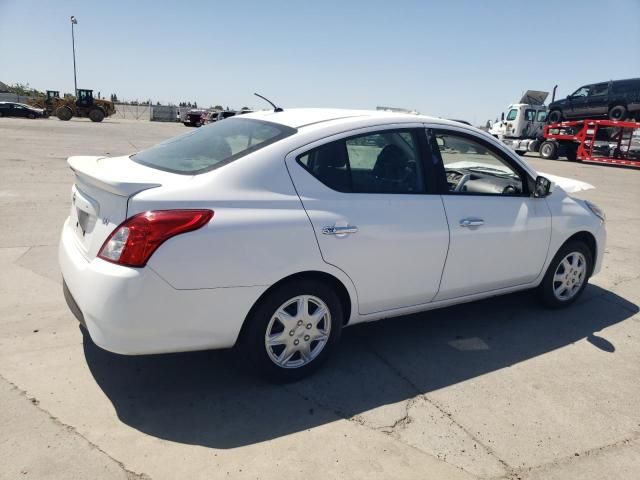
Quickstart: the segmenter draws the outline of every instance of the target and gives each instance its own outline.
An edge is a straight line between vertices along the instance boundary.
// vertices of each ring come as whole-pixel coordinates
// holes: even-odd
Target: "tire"
[[[536,153],[540,150],[539,149],[541,143],[540,141],[536,139],[528,145],[528,151],[531,152]]]
[[[516,151],[516,153],[520,156],[525,156],[527,152],[525,151]]]
[[[101,109],[97,108],[93,108],[89,113],[89,117],[92,122],[102,122],[105,116],[104,112]]]
[[[30,114],[26,117],[29,119],[34,119],[36,118],[34,114]]]
[[[72,110],[68,107],[64,106],[64,107],[57,108],[56,115],[60,120],[64,121],[68,121],[72,118],[73,114]]]
[[[561,111],[559,110],[552,110],[547,117],[548,123],[558,123],[562,121],[563,120],[563,116]]]
[[[593,254],[587,245],[581,241],[572,241],[562,246],[551,262],[539,287],[539,293],[544,304],[552,308],[564,308],[575,302],[582,294],[588,282],[593,266]]]
[[[547,140],[542,143],[540,147],[540,156],[545,159],[554,160],[558,158],[558,146],[556,142]]]
[[[578,161],[577,156],[577,146],[573,144],[565,146],[565,155],[568,160],[572,162],[574,162]]]
[[[627,110],[625,106],[621,105],[616,105],[611,108],[608,113],[608,116],[610,120],[621,121],[626,119],[627,115]]]
[[[0,117],[3,117],[4,115],[0,110]]]
[[[272,291],[255,306],[248,316],[237,349],[258,374],[268,380],[279,383],[291,382],[310,375],[322,365],[335,349],[340,339],[344,316],[341,302],[336,292],[327,284],[314,280],[304,280],[283,284]],[[313,321],[307,314],[305,318],[298,318],[298,299],[307,303],[307,310],[315,314],[321,305],[328,313],[313,326]],[[269,331],[276,338],[273,346],[267,346],[266,336]],[[313,335],[325,335],[324,340],[312,340]],[[307,358],[303,357],[304,346],[307,346]],[[282,321],[284,314],[288,314],[287,321]],[[286,358],[288,348],[291,356]],[[278,316],[277,311],[285,313]]]

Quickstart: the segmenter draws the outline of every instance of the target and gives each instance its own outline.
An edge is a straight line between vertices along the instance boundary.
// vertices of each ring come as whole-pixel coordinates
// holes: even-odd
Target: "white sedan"
[[[70,215],[63,227],[59,252],[66,301],[98,346],[122,354],[147,354],[238,346],[259,372],[272,379],[287,381],[299,378],[316,369],[335,349],[344,326],[437,308],[536,287],[545,303],[555,308],[569,305],[579,297],[591,276],[599,271],[605,246],[605,214],[595,205],[572,197],[542,176],[491,136],[461,123],[422,116],[384,112],[314,109],[257,112],[211,124],[135,154],[118,158],[78,156],[67,159],[75,175]]]

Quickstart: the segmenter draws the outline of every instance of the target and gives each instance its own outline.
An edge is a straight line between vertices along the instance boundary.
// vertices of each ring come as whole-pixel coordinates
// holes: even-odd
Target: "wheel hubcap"
[[[331,326],[331,318],[328,306],[320,299],[314,296],[306,295],[301,295],[288,300],[279,307],[271,318],[265,333],[265,346],[270,359],[277,365],[283,368],[298,368],[309,363],[317,357],[327,344],[329,338]]]
[[[565,256],[556,269],[553,279],[553,289],[555,297],[559,300],[564,301],[571,299],[579,292],[586,279],[586,260],[583,254],[579,252],[573,252]]]

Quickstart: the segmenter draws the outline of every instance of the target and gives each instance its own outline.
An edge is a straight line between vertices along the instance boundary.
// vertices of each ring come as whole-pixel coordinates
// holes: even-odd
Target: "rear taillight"
[[[201,228],[209,222],[215,213],[210,210],[160,210],[145,212],[132,216],[115,229],[102,246],[98,255],[101,259],[122,265],[136,267],[143,267],[154,252],[162,243],[174,236]]]

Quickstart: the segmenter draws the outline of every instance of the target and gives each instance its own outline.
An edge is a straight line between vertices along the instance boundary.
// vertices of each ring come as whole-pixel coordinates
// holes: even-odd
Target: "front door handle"
[[[322,228],[322,233],[326,235],[330,235],[343,236],[349,234],[353,234],[358,232],[358,227],[354,226],[326,226]]]
[[[467,218],[460,220],[460,222],[459,223],[461,227],[475,227],[480,226],[484,224],[484,220],[483,219],[475,218]]]

